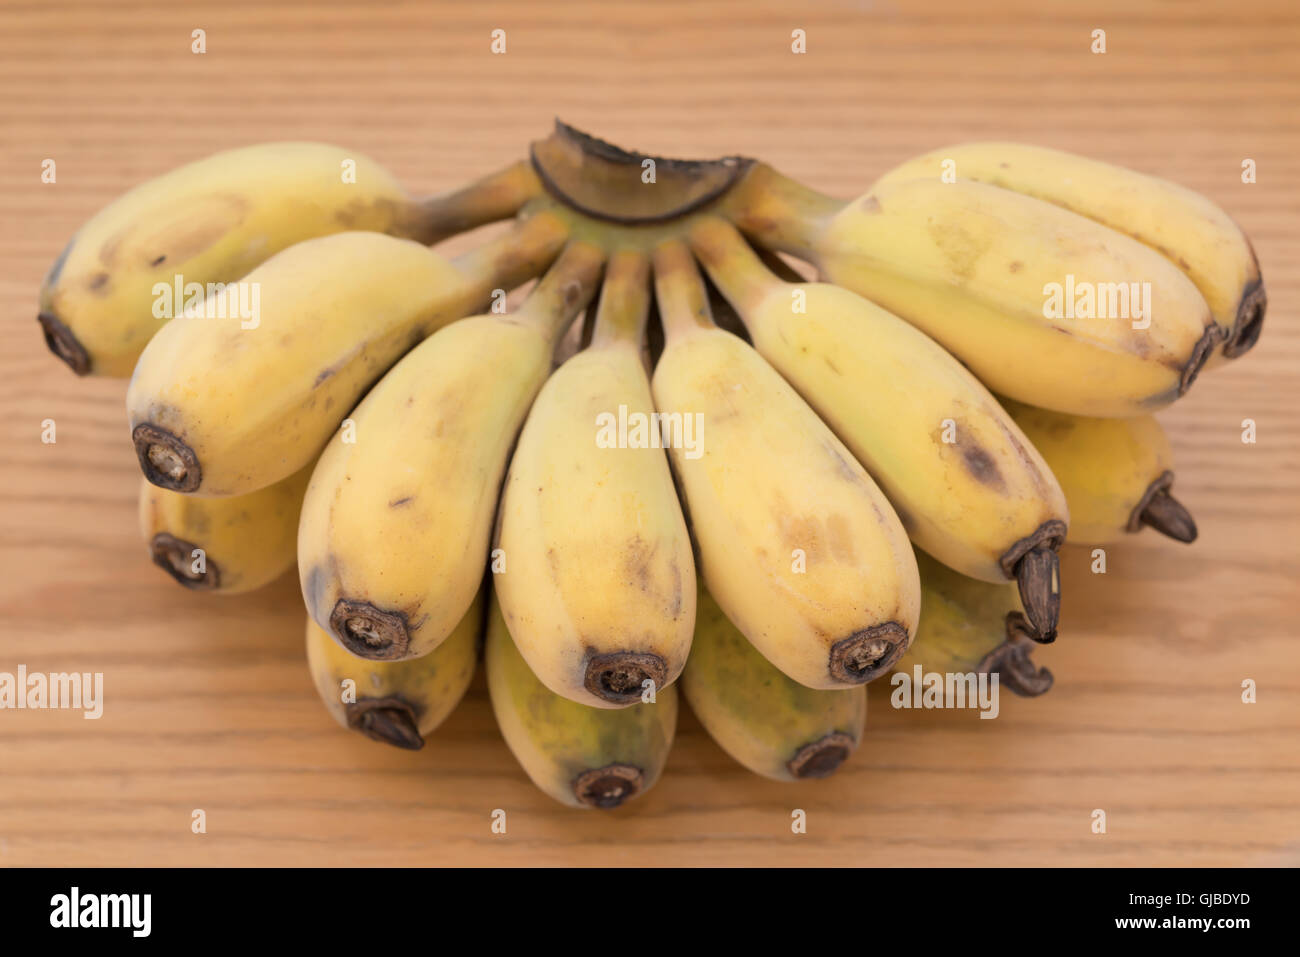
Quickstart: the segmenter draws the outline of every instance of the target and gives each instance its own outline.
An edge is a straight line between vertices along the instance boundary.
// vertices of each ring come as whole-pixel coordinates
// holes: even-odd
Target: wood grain
[[[1295,122],[1300,14],[1292,3],[991,2],[657,3],[111,3],[6,1],[0,14],[0,315],[0,669],[105,671],[107,701],[99,722],[71,712],[0,712],[0,864],[839,864],[1300,864],[1300,678],[1296,676],[1300,522],[1296,301],[1300,286],[1300,139]],[[34,318],[36,289],[47,266],[86,216],[135,182],[221,148],[267,139],[312,138],[363,148],[422,193],[450,187],[515,158],[557,115],[620,144],[670,155],[754,154],[829,192],[852,196],[891,163],[946,142],[1002,136],[1071,149],[1175,179],[1220,201],[1254,238],[1271,297],[1263,341],[1249,357],[1209,375],[1163,419],[1177,448],[1179,497],[1195,511],[1202,538],[1189,548],[1144,533],[1111,550],[1109,574],[1091,575],[1084,553],[1066,556],[1063,639],[1038,653],[1058,679],[1046,698],[1004,700],[1002,717],[894,711],[874,695],[866,744],[836,778],[786,787],[751,777],[718,751],[687,712],[663,781],[642,800],[609,815],[569,812],[533,790],[497,735],[480,676],[464,704],[418,755],[384,748],[337,729],[317,701],[303,662],[300,598],[292,575],[260,594],[229,600],[184,593],[147,561],[135,527],[136,465],[127,442],[121,381],[77,380],[44,351]],[[1259,681],[1258,704],[1240,703],[1242,679]],[[1108,54],[1088,52],[1093,28],[1107,30]],[[490,30],[507,30],[507,54],[489,53]],[[791,809],[808,811],[808,834],[791,834]],[[58,184],[40,183],[40,162],[57,159]],[[42,419],[57,420],[58,444],[39,442]],[[1092,809],[1108,811],[1108,834],[1090,833]],[[207,810],[207,834],[190,833],[191,809]],[[489,832],[494,808],[508,811],[508,834]],[[794,28],[807,30],[808,54],[790,54]],[[207,30],[208,53],[190,53],[192,29]],[[1258,184],[1239,181],[1245,157],[1258,162]],[[1241,443],[1242,419],[1257,421],[1258,444]]]

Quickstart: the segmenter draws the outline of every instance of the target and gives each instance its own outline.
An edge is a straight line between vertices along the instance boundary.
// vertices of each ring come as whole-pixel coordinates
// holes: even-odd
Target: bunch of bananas
[[[140,522],[154,560],[184,586],[229,594],[260,587],[297,564],[306,611],[307,658],[322,700],[341,725],[402,748],[418,748],[465,694],[483,650],[491,702],[504,737],[532,781],[557,800],[579,807],[612,808],[652,786],[675,737],[678,685],[709,734],[745,768],[778,780],[829,775],[862,740],[868,683],[896,671],[995,674],[1016,694],[1041,695],[1053,680],[1029,653],[1056,636],[1059,612],[1058,550],[1066,541],[1097,546],[1149,526],[1185,543],[1197,536],[1192,518],[1172,495],[1171,448],[1151,413],[1187,392],[1201,370],[1245,353],[1258,339],[1266,302],[1255,257],[1243,232],[1211,202],[1171,183],[1080,157],[1022,144],[968,143],[907,161],[850,203],[824,197],[755,160],[669,161],[628,153],[561,125],[522,161],[459,191],[418,201],[377,163],[329,145],[257,145],[214,156],[137,187],[92,218],[55,262],[40,293],[40,321],[51,349],[79,374],[132,375],[126,399],[130,431],[142,471]],[[509,218],[509,230],[454,260],[428,248],[441,238]],[[559,362],[556,346],[585,311],[580,349]],[[521,306],[507,310],[505,293],[536,278]],[[778,253],[804,260],[821,274],[810,283]]]

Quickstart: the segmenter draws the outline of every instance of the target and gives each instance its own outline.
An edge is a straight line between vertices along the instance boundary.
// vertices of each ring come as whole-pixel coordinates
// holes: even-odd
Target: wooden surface
[[[1296,300],[1300,285],[1300,138],[1295,121],[1300,15],[1292,3],[944,3],[504,3],[120,4],[6,1],[0,9],[0,435],[0,671],[105,671],[106,709],[98,722],[72,712],[0,712],[0,864],[1300,864],[1300,646],[1297,641],[1300,517]],[[833,780],[787,787],[751,777],[717,750],[687,712],[662,782],[644,798],[612,814],[570,812],[533,789],[496,733],[480,675],[464,704],[418,755],[383,747],[337,729],[318,702],[303,662],[300,598],[294,576],[246,599],[187,594],[148,563],[134,523],[138,470],[126,437],[122,381],[77,380],[45,351],[34,320],[39,279],[78,224],[135,182],[221,148],[274,138],[312,138],[354,146],[380,160],[421,193],[450,187],[517,157],[557,114],[616,143],[670,155],[754,154],[829,192],[852,196],[893,162],[951,141],[1005,136],[1078,151],[1178,180],[1218,200],[1254,238],[1271,297],[1268,325],[1253,354],[1207,376],[1163,418],[1177,450],[1179,496],[1195,511],[1202,537],[1190,548],[1145,533],[1111,550],[1109,574],[1094,577],[1080,553],[1065,558],[1063,638],[1037,654],[1056,674],[1056,688],[1038,701],[1004,697],[1001,719],[981,722],[973,713],[895,712],[876,694],[864,746]],[[491,29],[507,30],[507,54],[489,54]],[[1258,704],[1240,703],[1242,679],[1259,682]],[[1089,53],[1092,29],[1105,28],[1109,53]],[[40,162],[57,159],[58,184],[40,183]],[[791,809],[808,812],[808,834],[791,834]],[[57,445],[39,442],[42,419],[57,420]],[[1242,159],[1257,160],[1258,184],[1240,183]],[[207,54],[189,53],[193,28],[207,30]],[[807,30],[808,54],[789,52],[794,28]],[[508,811],[508,834],[490,833],[494,808]],[[190,833],[192,809],[207,811],[207,834]],[[1243,418],[1258,422],[1258,444],[1240,441]],[[1090,832],[1094,808],[1108,812],[1108,834]]]

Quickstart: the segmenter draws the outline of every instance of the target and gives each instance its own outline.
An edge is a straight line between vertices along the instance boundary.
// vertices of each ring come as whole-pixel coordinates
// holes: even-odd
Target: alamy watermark
[[[151,291],[154,297],[152,313],[155,318],[170,319],[182,313],[201,318],[239,318],[241,329],[256,329],[260,323],[260,282],[206,283],[186,282],[181,274],[176,274],[171,283],[159,282],[154,284]]]
[[[925,672],[918,663],[910,675],[906,672],[895,672],[890,679],[893,688],[890,701],[895,709],[954,709],[979,708],[981,719],[993,719],[999,715],[999,677],[998,673],[951,673]]]
[[[28,673],[26,665],[19,665],[16,673],[0,672],[0,710],[82,710],[84,719],[97,720],[103,715],[103,673]]]
[[[1066,274],[1065,283],[1048,282],[1043,288],[1044,301],[1043,314],[1046,319],[1130,319],[1133,329],[1146,329],[1151,325],[1152,297],[1150,282],[1096,282],[1076,281],[1074,274]]]
[[[619,405],[617,413],[603,412],[596,416],[596,443],[599,448],[639,449],[648,448],[666,448],[683,449],[686,459],[699,459],[702,455],[703,413],[695,413],[629,412],[626,405]]]

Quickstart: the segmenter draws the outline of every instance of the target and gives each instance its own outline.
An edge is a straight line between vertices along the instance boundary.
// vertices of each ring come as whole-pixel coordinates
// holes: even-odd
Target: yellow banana
[[[1222,209],[1203,196],[1177,184],[1128,169],[1065,152],[1022,143],[973,142],[933,151],[901,164],[877,181],[877,185],[905,180],[950,175],[989,184],[1049,202],[1122,232],[1153,248],[1179,267],[1201,291],[1224,335],[1223,355],[1230,358],[1243,354],[1257,342],[1268,302],[1253,247],[1241,229]]]
[[[141,478],[139,517],[142,534],[149,547],[153,561],[182,585],[193,589],[238,594],[267,585],[294,566],[300,508],[312,470],[310,466],[281,481],[245,495],[214,498],[192,496],[156,487]]]
[[[507,218],[541,188],[528,165],[520,163],[462,190],[424,200],[413,200],[385,168],[355,152],[319,143],[289,142],[260,144],[222,152],[184,166],[135,187],[93,216],[78,232],[53,265],[41,289],[39,317],[49,348],[79,374],[128,376],[151,336],[182,308],[169,298],[178,284],[185,299],[193,295],[185,286],[231,283],[277,252],[301,241],[347,230],[370,230],[429,243],[488,221]]]
[[[449,716],[466,692],[475,671],[484,622],[483,588],[446,641],[424,657],[394,662],[368,660],[352,655],[308,617],[306,631],[308,666],[321,699],[338,724],[379,741],[410,750],[419,750],[428,736]]]
[[[604,256],[594,245],[570,244],[516,313],[475,316],[442,329],[404,357],[370,392],[351,415],[355,442],[341,435],[329,443],[315,469],[304,502],[298,546],[300,580],[309,615],[354,654],[369,658],[394,660],[421,656],[439,646],[466,612],[484,573],[496,506],[511,447],[533,399],[547,377],[556,340],[595,292]]]
[[[630,251],[613,256],[605,282],[590,347],[569,359],[546,383],[533,404],[510,465],[498,518],[498,543],[505,565],[495,576],[495,589],[516,646],[538,678],[552,691],[577,702],[596,707],[622,707],[639,701],[646,681],[661,689],[677,678],[689,652],[695,614],[695,574],[690,541],[658,434],[649,434],[654,404],[640,350],[649,304],[649,265],[646,255]]]
[[[1172,402],[1188,388],[1223,335],[1195,284],[1156,251],[1119,232],[1054,205],[969,179],[946,184],[934,178],[884,183],[849,204],[823,197],[758,163],[718,207],[756,241],[815,262],[828,282],[857,292],[926,332],[963,363],[992,391],[1045,407],[1078,414],[1121,416],[1142,414]]]
[[[580,808],[612,809],[647,791],[659,779],[674,738],[678,709],[676,686],[659,689],[652,700],[617,709],[587,707],[552,692],[534,675],[514,644],[494,595],[490,605],[485,650],[485,667],[492,706],[502,736],[527,775],[539,789],[561,803]]]
[[[728,754],[751,771],[769,778],[789,781],[830,776],[853,751],[861,740],[867,709],[867,687],[858,686],[841,690],[815,690],[791,680],[770,664],[728,620],[704,588],[699,588],[695,636],[688,662],[681,679],[682,693],[709,734]]]
[[[734,228],[716,217],[697,222],[689,235],[697,256],[743,320],[759,353],[801,394],[882,487],[915,544],[964,574],[997,583],[1018,577],[1033,624],[1046,636],[1054,632],[1059,606],[1056,549],[1064,539],[1068,517],[1065,497],[1044,461],[991,394],[963,366],[920,331],[852,292],[824,283],[785,282],[768,270]]]
[[[920,552],[916,554],[921,577],[923,613],[914,644],[895,666],[895,673],[913,676],[918,666],[923,674],[999,674],[999,685],[1021,696],[1032,697],[1045,693],[1053,683],[1053,674],[1044,667],[1036,667],[1030,655],[1038,641],[1023,615],[1014,589],[1006,585],[993,585],[963,576]]]
[[[1050,466],[1064,490],[1072,518],[1066,541],[1092,545],[1109,543],[1149,526],[1180,542],[1191,543],[1198,535],[1191,513],[1170,494],[1174,479],[1172,449],[1159,423],[1151,415],[1122,419],[1101,419],[1061,414],[1005,400],[1003,404]]]
[[[656,409],[672,423],[670,454],[696,540],[702,577],[725,614],[769,661],[789,677],[811,688],[834,689],[866,682],[886,671],[910,642],[919,610],[919,587],[911,545],[895,513],[869,475],[813,411],[748,344],[712,324],[702,280],[684,243],[672,240],[655,249],[656,289],[667,340],[652,380]]]
[[[565,230],[559,221],[543,213],[524,222],[511,233],[450,262],[419,243],[370,232],[348,232],[300,243],[276,255],[220,294],[164,326],[144,350],[128,389],[127,404],[134,442],[144,475],[153,483],[172,490],[209,495],[241,494],[272,484],[313,460],[357,400],[407,350],[437,329],[485,306],[496,287],[507,288],[540,272],[564,242]],[[220,305],[226,318],[209,317]]]

